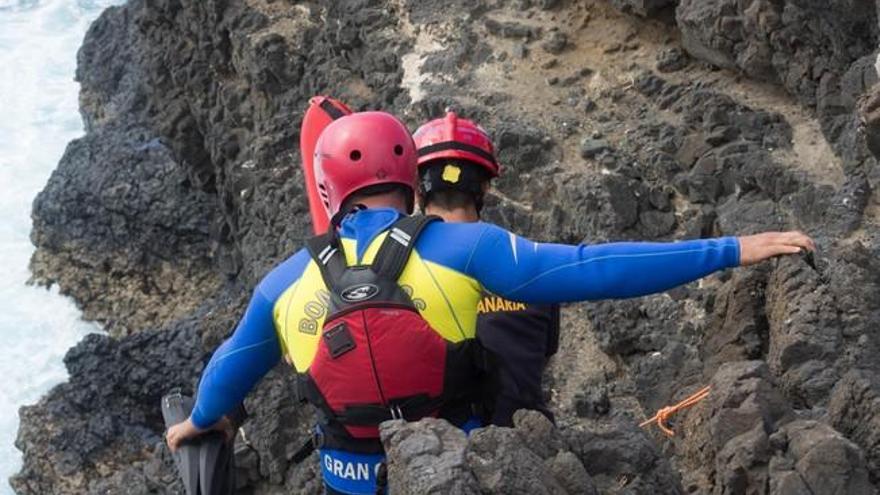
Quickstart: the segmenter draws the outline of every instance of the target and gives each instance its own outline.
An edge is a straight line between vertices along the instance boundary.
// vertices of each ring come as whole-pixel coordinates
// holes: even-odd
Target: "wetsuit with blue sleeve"
[[[475,337],[478,304],[485,290],[511,301],[541,304],[640,296],[660,292],[739,264],[739,243],[734,237],[666,243],[613,243],[588,246],[535,243],[488,223],[454,223],[432,222],[421,234],[398,282],[411,296],[423,318],[447,341],[458,342]],[[301,250],[272,270],[256,287],[249,305],[233,336],[217,350],[203,373],[191,419],[198,428],[207,428],[242,401],[248,392],[284,356],[300,373],[307,371],[315,355],[327,310],[327,290],[318,268],[306,250]],[[402,215],[391,209],[367,209],[348,215],[341,225],[340,233],[348,264],[370,264],[393,223]]]

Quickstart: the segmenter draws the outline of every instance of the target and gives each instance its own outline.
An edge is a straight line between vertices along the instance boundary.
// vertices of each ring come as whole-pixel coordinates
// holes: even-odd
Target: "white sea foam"
[[[123,2],[119,0],[0,0],[0,268],[0,407],[0,478],[5,480],[20,468],[21,454],[13,445],[18,426],[18,407],[34,403],[51,387],[66,378],[62,358],[67,349],[89,332],[100,330],[97,326],[82,321],[74,305],[55,291],[25,285],[29,276],[27,265],[34,248],[29,241],[31,202],[56,165],[68,141],[81,135],[83,130],[77,104],[78,85],[73,81],[77,50],[89,24],[105,7]],[[0,481],[0,493],[12,493],[7,483]]]

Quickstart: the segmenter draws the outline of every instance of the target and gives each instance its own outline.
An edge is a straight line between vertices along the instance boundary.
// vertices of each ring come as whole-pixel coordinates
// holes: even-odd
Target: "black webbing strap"
[[[388,493],[388,480],[387,465],[384,460],[378,467],[376,473],[376,488],[375,495],[383,495]]]
[[[307,248],[318,267],[321,273],[323,279],[328,288],[332,291],[337,287],[337,282],[345,271],[347,267],[345,256],[342,245],[339,241],[335,232],[335,227],[331,226],[330,232],[309,239],[306,244]]]
[[[332,104],[330,99],[328,97],[327,99],[323,99],[319,105],[322,110],[329,116],[334,120],[336,120],[346,115],[344,112]]]
[[[446,401],[443,397],[432,398],[424,394],[421,394],[394,401],[387,406],[378,404],[372,405],[347,406],[342,413],[334,415],[334,419],[345,425],[356,426],[375,426],[385,421],[396,419],[405,419],[409,421],[415,421],[427,416],[442,408]]]
[[[418,156],[422,157],[436,152],[450,150],[456,150],[468,152],[478,156],[497,166],[496,158],[490,153],[478,147],[464,143],[453,141],[446,141],[419,148],[417,151]]]
[[[417,215],[401,218],[391,227],[372,264],[372,270],[378,275],[394,281],[398,280],[409,258],[416,241],[425,226],[434,221],[439,220],[438,216],[430,216]]]
[[[301,445],[301,446],[293,455],[291,459],[294,464],[298,464],[309,457],[316,449],[314,439],[310,438]]]

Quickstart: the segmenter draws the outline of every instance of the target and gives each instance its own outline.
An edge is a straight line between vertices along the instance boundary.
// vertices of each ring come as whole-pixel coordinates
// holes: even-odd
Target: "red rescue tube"
[[[300,147],[307,194],[314,233],[317,235],[325,233],[329,225],[329,219],[318,192],[313,165],[314,152],[318,139],[325,128],[333,121],[344,116],[352,113],[351,109],[342,102],[326,96],[317,96],[310,99],[310,104],[303,119],[300,136]]]

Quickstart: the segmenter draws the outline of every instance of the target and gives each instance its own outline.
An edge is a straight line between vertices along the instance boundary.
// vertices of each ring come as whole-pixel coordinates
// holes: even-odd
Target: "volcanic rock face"
[[[855,0],[820,2],[802,1],[777,2],[762,0],[741,1],[729,0],[681,0],[676,11],[676,23],[681,28],[683,45],[693,55],[720,67],[735,68],[754,78],[779,83],[806,104],[816,105],[820,86],[827,83],[826,78],[841,77],[856,59],[875,50],[878,28],[875,2],[868,0]]]
[[[281,0],[130,0],[125,6],[110,8],[91,27],[79,55],[80,100],[87,135],[71,143],[58,168],[34,204],[35,280],[59,285],[111,334],[86,338],[65,358],[71,377],[35,406],[24,407],[18,441],[26,462],[12,484],[19,493],[181,492],[170,458],[161,442],[160,396],[176,386],[190,394],[206,358],[234,328],[252,288],[271,267],[297,250],[309,233],[298,146],[300,118],[311,95],[332,94],[359,110],[382,108],[400,115],[412,128],[452,106],[492,132],[505,173],[486,202],[485,217],[526,236],[551,241],[666,240],[798,228],[815,236],[821,251],[717,275],[663,294],[632,300],[573,305],[564,310],[562,344],[545,377],[557,418],[556,429],[539,414],[518,412],[514,428],[484,428],[466,436],[440,419],[382,425],[394,493],[875,493],[880,477],[880,339],[880,246],[877,202],[880,92],[874,61],[878,38],[876,5],[868,0],[676,0],[499,1],[352,0],[320,2]],[[321,493],[316,458],[296,465],[290,458],[311,433],[312,412],[295,400],[291,370],[281,366],[266,377],[245,403],[250,413],[237,454],[240,488],[260,493]],[[674,440],[637,428],[646,415],[710,383],[710,397],[673,418]]]
[[[646,435],[630,422],[623,421],[601,427],[597,425],[583,425],[565,431],[564,437],[544,415],[534,411],[519,411],[514,416],[514,428],[506,428],[491,426],[476,431],[468,437],[460,430],[444,421],[431,418],[414,423],[393,421],[383,424],[381,434],[389,457],[388,478],[396,493],[412,494],[429,493],[496,493],[597,494],[595,475],[605,489],[625,478],[631,490],[660,490],[664,493],[680,493],[676,476]]]

